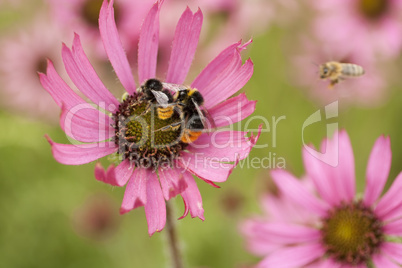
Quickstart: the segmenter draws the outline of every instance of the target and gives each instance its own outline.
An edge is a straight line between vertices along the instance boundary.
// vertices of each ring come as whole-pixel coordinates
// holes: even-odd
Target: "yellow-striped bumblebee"
[[[143,113],[143,114],[147,113],[151,109],[151,105],[156,103],[162,106],[157,108],[158,117],[163,120],[169,119],[173,114],[174,110],[171,104],[173,101],[173,97],[169,90],[163,88],[162,84],[159,80],[152,78],[154,79],[148,79],[141,87],[141,91],[143,92],[144,96],[141,101],[148,101],[148,106]]]
[[[180,85],[173,84],[167,83],[162,83],[164,88],[174,91],[176,92],[173,96],[172,106],[176,109],[178,107],[181,121],[179,121],[164,127],[158,130],[165,131],[171,129],[176,129],[183,126],[183,133],[180,140],[184,143],[191,143],[198,139],[198,138],[203,132],[207,128],[206,121],[206,116],[210,117],[208,113],[205,109],[201,111],[200,106],[204,105],[204,99],[200,92],[196,89],[191,88]],[[211,118],[210,122],[213,124],[213,120]]]

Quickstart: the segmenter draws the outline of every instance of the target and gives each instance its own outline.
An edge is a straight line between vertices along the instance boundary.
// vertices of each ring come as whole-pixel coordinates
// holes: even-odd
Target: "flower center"
[[[88,24],[96,28],[98,27],[98,20],[100,11],[102,4],[103,0],[86,0],[83,4],[81,8],[81,15]],[[116,23],[118,20],[119,15],[119,11],[118,4],[117,6],[115,2],[114,4]]]
[[[359,7],[362,13],[365,17],[369,19],[374,20],[378,19],[386,13],[389,7],[389,0],[360,0],[359,5]]]
[[[366,207],[361,201],[347,204],[345,203],[334,209],[328,215],[323,221],[323,226],[321,230],[323,239],[324,246],[328,255],[332,257],[341,263],[352,265],[361,264],[367,262],[378,249],[384,238],[382,227],[382,223],[375,215],[371,209]]]
[[[184,149],[187,145],[181,141],[182,134],[181,125],[176,124],[181,121],[180,115],[175,109],[170,117],[161,117],[159,112],[160,106],[152,103],[144,99],[144,93],[137,93],[139,94],[130,95],[119,105],[119,109],[113,116],[115,123],[115,144],[119,147],[118,154],[122,160],[129,159],[130,162],[137,167],[153,168],[156,169],[161,166],[173,164],[173,160],[179,156],[180,151]]]

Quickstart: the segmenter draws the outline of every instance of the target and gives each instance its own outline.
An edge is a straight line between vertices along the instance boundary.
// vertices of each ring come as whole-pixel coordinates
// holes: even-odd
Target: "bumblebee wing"
[[[169,100],[168,96],[164,93],[160,91],[151,90],[151,91],[155,97],[157,102],[164,108],[166,108],[168,105]]]
[[[205,119],[204,115],[201,110],[199,106],[194,100],[195,99],[191,99],[194,105],[201,120],[204,127],[205,127]]]
[[[208,111],[208,110],[204,108],[202,111],[205,116],[208,120],[208,121],[212,127],[211,129],[214,131],[217,128],[214,120]]]
[[[192,99],[194,105],[205,129],[209,128],[208,127],[206,123],[207,121],[205,116],[206,115],[208,119],[208,122],[212,125],[212,129],[215,129],[216,127],[214,121],[206,109],[205,109],[202,111],[197,103]],[[205,112],[205,115],[204,114]]]
[[[169,90],[176,92],[181,90],[186,89],[186,87],[182,85],[177,84],[167,83],[163,82],[165,83],[162,83],[163,87]]]

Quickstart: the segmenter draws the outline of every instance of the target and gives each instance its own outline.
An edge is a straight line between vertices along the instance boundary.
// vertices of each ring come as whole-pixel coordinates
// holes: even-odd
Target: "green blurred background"
[[[1,109],[0,117],[0,267],[24,267],[66,267],[117,267],[169,267],[165,233],[156,233],[152,238],[148,236],[144,209],[140,208],[120,217],[118,210],[125,188],[112,187],[94,180],[94,163],[81,166],[67,166],[57,163],[53,158],[44,134],[49,134],[56,142],[68,142],[60,127],[33,120],[26,116],[17,116],[14,112]],[[247,252],[238,228],[242,219],[260,213],[258,202],[260,196],[270,188],[268,170],[260,168],[254,169],[245,163],[243,168],[237,167],[226,182],[219,185],[223,188],[216,189],[197,179],[198,186],[203,198],[205,221],[189,217],[176,222],[184,257],[189,267],[249,267],[259,260]],[[249,99],[258,100],[255,114],[265,117],[271,125],[273,117],[287,116],[277,125],[276,136],[277,145],[273,146],[272,124],[270,132],[263,132],[258,144],[268,144],[267,148],[256,148],[250,153],[249,159],[267,157],[271,153],[272,160],[284,159],[288,170],[299,176],[304,174],[301,156],[303,123],[312,113],[324,107],[307,98],[300,89],[291,83],[288,72],[292,70],[288,55],[282,47],[287,33],[282,27],[273,25],[263,33],[255,37],[244,57],[251,57],[254,63],[254,75],[244,89]],[[401,80],[390,87],[390,97],[383,105],[370,108],[351,107],[340,110],[338,118],[317,123],[305,129],[305,140],[318,145],[326,133],[326,123],[339,123],[339,127],[348,130],[355,154],[356,174],[359,193],[364,189],[365,168],[372,145],[380,134],[390,135],[393,155],[391,172],[388,186],[401,170],[402,156],[402,109]],[[0,12],[0,30],[5,32],[16,24],[29,18],[31,8],[40,9],[35,1],[27,1],[27,5],[17,9],[13,7],[2,8]],[[177,217],[182,215],[184,205],[180,197],[174,199]],[[249,126],[255,130],[262,120],[256,119]],[[106,199],[100,203],[92,200]]]

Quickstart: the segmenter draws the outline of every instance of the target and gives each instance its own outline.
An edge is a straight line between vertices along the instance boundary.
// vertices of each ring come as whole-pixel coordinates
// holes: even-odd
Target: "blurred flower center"
[[[121,160],[129,159],[135,166],[155,168],[166,165],[171,165],[173,160],[179,155],[180,151],[186,147],[185,143],[181,142],[182,131],[180,125],[174,128],[170,126],[181,121],[180,115],[174,111],[171,117],[163,119],[159,118],[157,108],[161,107],[144,100],[144,93],[138,93],[140,94],[130,95],[119,105],[118,111],[114,114],[115,126],[115,142],[119,149],[118,153],[122,158]]]
[[[230,14],[229,10],[220,10],[222,11],[211,12],[208,17],[208,18],[210,22],[210,26],[208,29],[208,36],[206,40],[204,41],[207,43],[212,42],[217,38],[221,31],[223,26],[227,24],[229,20],[231,14]]]
[[[359,4],[361,12],[363,13],[363,15],[369,19],[375,20],[383,16],[387,11],[389,7],[389,0],[360,0]]]
[[[366,207],[361,201],[348,204],[343,204],[331,211],[327,217],[323,221],[322,233],[323,237],[323,243],[328,254],[338,261],[350,265],[355,265],[367,262],[379,247],[383,240],[382,222],[378,220],[371,209]]]
[[[102,4],[103,0],[88,0],[83,3],[83,4],[81,8],[81,14],[85,21],[90,25],[96,28],[98,28],[98,20],[100,11]],[[118,22],[119,15],[119,11],[118,4],[114,3],[115,14],[116,22]]]
[[[47,67],[47,61],[45,57],[39,57],[37,60],[36,64],[35,69],[37,72],[46,73]]]
[[[108,196],[102,194],[98,194],[88,199],[82,206],[77,209],[73,216],[73,223],[76,230],[79,234],[85,237],[91,238],[96,240],[105,238],[114,233],[119,225],[119,221],[118,214],[116,214],[115,204],[113,200]]]

